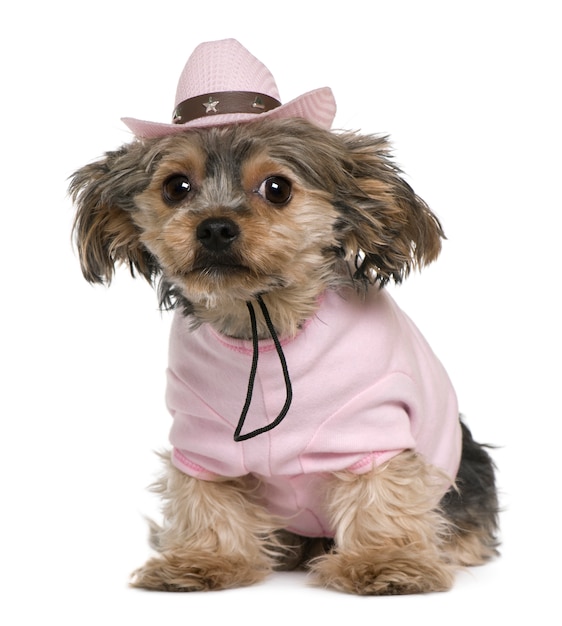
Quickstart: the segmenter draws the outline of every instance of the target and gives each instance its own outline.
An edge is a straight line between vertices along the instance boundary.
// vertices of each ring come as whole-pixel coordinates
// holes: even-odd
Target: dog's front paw
[[[216,590],[250,585],[260,581],[268,575],[269,569],[236,557],[225,557],[204,553],[197,554],[193,552],[183,554],[179,552],[168,552],[148,560],[146,564],[133,573],[131,579],[131,586],[153,590],[182,592]]]
[[[356,555],[341,554],[336,552],[316,560],[311,567],[317,583],[341,591],[361,595],[401,595],[450,590],[454,576],[452,568],[442,561],[430,562],[412,559],[403,553],[390,560],[378,558],[376,553]]]

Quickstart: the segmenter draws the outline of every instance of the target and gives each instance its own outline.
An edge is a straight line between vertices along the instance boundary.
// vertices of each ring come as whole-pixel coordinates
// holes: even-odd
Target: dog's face
[[[246,337],[245,302],[260,294],[267,298],[280,333],[292,333],[314,309],[319,295],[328,287],[344,282],[353,283],[399,281],[414,266],[432,261],[439,252],[442,233],[437,219],[398,174],[388,158],[386,141],[382,138],[324,131],[302,120],[265,120],[247,124],[198,130],[154,140],[136,141],[75,173],[70,189],[78,205],[75,231],[84,275],[91,281],[110,281],[116,261],[124,262],[151,281],[160,275],[162,301],[168,305],[178,301],[199,321],[209,320],[226,333]],[[357,269],[353,277],[347,261],[357,259]]]
[[[130,215],[138,229],[140,241],[157,259],[167,282],[176,286],[191,303],[215,307],[234,301],[246,301],[259,294],[283,289],[318,292],[318,283],[329,278],[323,275],[331,264],[338,245],[334,227],[338,214],[330,202],[331,196],[324,187],[312,184],[299,160],[300,153],[287,135],[273,132],[256,134],[249,132],[247,127],[240,126],[182,135],[169,140],[150,179],[148,187],[134,199],[139,210]]]

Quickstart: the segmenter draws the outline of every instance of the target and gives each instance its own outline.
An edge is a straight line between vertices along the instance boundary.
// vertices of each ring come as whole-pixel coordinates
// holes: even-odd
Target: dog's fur
[[[327,289],[352,288],[361,291],[382,288],[390,279],[398,283],[410,273],[437,258],[444,234],[436,217],[403,179],[390,157],[386,138],[349,132],[325,131],[301,119],[264,120],[244,124],[197,130],[156,139],[136,140],[75,172],[69,189],[78,208],[74,231],[83,272],[88,282],[110,282],[117,263],[123,263],[158,287],[162,307],[181,307],[194,327],[207,322],[222,334],[247,339],[251,337],[246,302],[262,296],[278,336],[293,336],[318,307],[318,297]],[[152,527],[152,544],[159,554],[134,573],[132,585],[153,589],[182,591],[226,588],[254,583],[273,570],[307,565],[319,583],[356,594],[398,594],[444,590],[451,586],[456,567],[483,563],[495,553],[498,509],[492,460],[463,424],[463,452],[456,484],[440,499],[440,474],[413,451],[405,451],[367,474],[336,473],[324,497],[335,531],[334,540],[301,538],[283,530],[282,522],[271,517],[255,498],[256,477],[250,476],[213,482],[200,481],[181,472],[165,457],[166,470],[156,488],[164,500],[164,525]],[[264,321],[258,321],[259,338],[270,337]]]

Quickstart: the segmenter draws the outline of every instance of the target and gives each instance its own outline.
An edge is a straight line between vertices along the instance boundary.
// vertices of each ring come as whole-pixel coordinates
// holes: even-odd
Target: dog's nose
[[[196,235],[199,242],[207,249],[214,252],[220,252],[226,250],[238,236],[241,232],[238,226],[233,220],[226,218],[207,218],[198,225],[196,231]]]

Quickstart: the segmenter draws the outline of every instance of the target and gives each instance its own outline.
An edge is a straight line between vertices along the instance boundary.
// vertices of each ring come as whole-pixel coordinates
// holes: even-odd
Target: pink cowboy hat
[[[331,89],[327,87],[310,91],[285,104],[281,104],[276,83],[270,71],[235,39],[227,39],[218,41],[203,43],[197,46],[188,60],[178,82],[172,124],[160,123],[127,118],[121,119],[138,138],[151,138],[180,133],[190,129],[251,121],[260,118],[303,118],[325,129],[331,127],[337,109]]]

